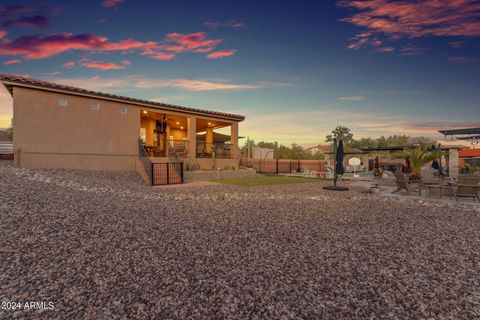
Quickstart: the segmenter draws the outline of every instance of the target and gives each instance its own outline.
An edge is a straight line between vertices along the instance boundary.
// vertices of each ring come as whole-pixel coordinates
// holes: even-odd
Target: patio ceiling
[[[141,113],[142,118],[146,118],[154,120],[163,120],[164,116],[170,128],[177,129],[187,129],[187,116],[183,116],[156,112],[143,110]],[[224,122],[216,120],[212,120],[200,118],[197,118],[196,129],[197,132],[205,132],[209,126],[211,129],[217,129],[231,125],[231,123]]]

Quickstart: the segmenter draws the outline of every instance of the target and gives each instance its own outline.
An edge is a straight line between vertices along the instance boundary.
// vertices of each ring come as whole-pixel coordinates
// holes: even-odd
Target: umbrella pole
[[[333,179],[334,185],[336,188],[337,184],[337,174],[336,170],[337,162],[337,138],[333,138],[333,146],[334,164],[334,170]]]

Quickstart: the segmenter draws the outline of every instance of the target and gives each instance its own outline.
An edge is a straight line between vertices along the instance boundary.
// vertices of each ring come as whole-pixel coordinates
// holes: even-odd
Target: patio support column
[[[459,159],[458,150],[454,148],[450,149],[449,150],[449,164],[448,162],[449,170],[449,177],[452,178],[457,178],[459,173]]]
[[[213,137],[213,129],[209,127],[206,130],[206,150],[209,153],[211,153],[212,149]]]
[[[188,151],[188,157],[191,158],[195,158],[196,156],[196,118],[195,116],[191,116],[187,118],[187,137],[189,142]]]
[[[237,159],[239,156],[238,151],[238,122],[235,122],[231,124],[231,132],[230,136],[231,150],[231,158],[233,159]]]

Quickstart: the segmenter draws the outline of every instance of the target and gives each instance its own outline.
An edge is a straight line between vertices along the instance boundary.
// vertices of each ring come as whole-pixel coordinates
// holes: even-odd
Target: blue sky
[[[355,1],[180,1],[171,2],[119,0],[75,1],[8,1],[2,1],[0,28],[0,60],[1,72],[27,75],[32,77],[130,96],[182,105],[243,114],[248,117],[240,127],[241,135],[260,140],[307,144],[323,142],[325,135],[337,125],[349,126],[356,137],[401,134],[436,136],[437,129],[446,128],[480,126],[479,108],[480,104],[480,2],[476,0],[443,0],[441,7],[424,1],[403,1],[383,0]],[[11,116],[11,100],[3,89],[0,93],[0,127],[8,126]]]

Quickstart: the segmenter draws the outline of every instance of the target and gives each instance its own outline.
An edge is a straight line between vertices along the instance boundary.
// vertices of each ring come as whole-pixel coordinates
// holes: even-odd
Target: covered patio
[[[234,121],[228,121],[205,117],[190,116],[183,114],[158,112],[158,110],[150,110],[146,109],[141,111],[140,132],[140,139],[149,157],[154,158],[207,158],[236,159],[238,155],[238,122]],[[214,131],[225,127],[230,127],[230,135],[222,134]]]

